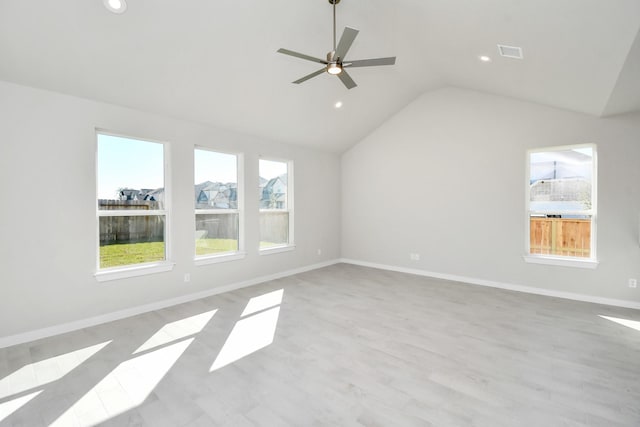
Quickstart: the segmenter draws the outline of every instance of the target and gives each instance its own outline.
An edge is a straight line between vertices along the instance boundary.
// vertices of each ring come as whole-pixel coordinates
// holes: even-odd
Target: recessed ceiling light
[[[491,62],[491,58],[490,57],[485,55],[481,55],[480,57],[479,55],[479,60],[482,62]]]
[[[126,0],[103,0],[105,6],[110,12],[118,14],[121,14],[125,12],[127,8]]]
[[[334,107],[338,109],[342,107],[343,105],[344,104],[340,101],[339,101],[335,103],[334,106]]]

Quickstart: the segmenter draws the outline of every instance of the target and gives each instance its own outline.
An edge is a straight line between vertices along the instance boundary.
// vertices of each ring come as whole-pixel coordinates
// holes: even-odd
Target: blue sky
[[[260,159],[259,164],[259,176],[268,180],[274,178],[283,174],[287,173],[287,163],[283,162]]]
[[[103,134],[98,134],[98,199],[115,199],[119,188],[128,188],[139,189],[143,188],[152,189],[164,187],[163,174],[163,164],[164,160],[163,144]]]
[[[237,156],[230,154],[201,149],[196,149],[194,156],[194,183],[198,184],[206,181],[228,183],[233,183],[237,182]]]
[[[591,181],[593,168],[593,149],[590,147],[572,149],[557,151],[544,151],[531,153],[530,182],[536,181],[540,179],[549,179],[554,176],[558,178],[581,177]]]
[[[98,199],[116,199],[119,188],[148,189],[154,189],[164,187],[163,174],[163,165],[164,161],[163,144],[117,136],[102,134],[98,134]],[[222,153],[203,149],[196,149],[194,153],[194,183],[198,184],[206,181],[219,182],[237,182],[237,159],[235,155]],[[282,162],[260,159],[259,166],[260,175],[267,180],[287,172],[287,164]]]

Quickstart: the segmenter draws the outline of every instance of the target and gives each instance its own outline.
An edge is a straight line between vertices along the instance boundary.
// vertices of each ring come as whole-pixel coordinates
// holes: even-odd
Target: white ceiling
[[[449,85],[484,91],[596,115],[623,113],[640,109],[640,0],[344,0],[337,6],[339,37],[345,25],[361,30],[347,57],[353,60],[397,55],[396,66],[351,69],[350,74],[359,86],[348,91],[336,77],[324,74],[297,86],[290,82],[321,68],[316,64],[276,53],[282,47],[322,58],[331,47],[332,6],[325,0],[274,0],[210,1],[128,0],[128,11],[118,16],[105,10],[102,0],[0,0],[0,79],[190,120],[275,140],[339,152],[354,144],[423,92]],[[524,59],[520,61],[498,57],[497,43],[523,47]],[[485,65],[476,58],[484,53],[494,59]],[[339,110],[332,106],[339,99],[345,105]]]

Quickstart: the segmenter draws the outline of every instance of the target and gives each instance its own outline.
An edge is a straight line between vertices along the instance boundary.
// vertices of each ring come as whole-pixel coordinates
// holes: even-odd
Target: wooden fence
[[[580,257],[590,257],[591,239],[591,221],[587,219],[577,219],[534,217],[530,219],[530,254],[539,254],[558,255]]]
[[[286,210],[281,212],[275,211],[270,211],[266,212],[260,212],[260,241],[276,244],[288,243],[289,239],[288,232],[289,234],[289,214]]]
[[[146,242],[163,241],[164,237],[165,225],[164,216],[152,215],[154,216],[120,216],[100,217],[100,246],[111,244],[135,243]]]
[[[163,241],[165,230],[165,220],[163,215],[150,215],[148,216],[103,216],[99,218],[100,236],[100,246],[115,244]],[[159,202],[153,201],[141,201],[135,200],[131,201],[111,200],[106,200],[100,199],[98,202],[100,211],[111,210],[151,210],[160,208]]]
[[[239,222],[237,213],[227,213],[223,214],[196,214],[196,235],[202,238],[221,239],[237,239],[239,234]]]

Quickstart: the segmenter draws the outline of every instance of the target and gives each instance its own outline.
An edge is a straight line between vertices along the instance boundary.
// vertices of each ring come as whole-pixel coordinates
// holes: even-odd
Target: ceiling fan
[[[277,51],[281,53],[325,65],[324,67],[293,82],[295,84],[299,84],[304,82],[325,72],[337,76],[349,90],[357,86],[345,69],[349,67],[363,67],[372,66],[391,65],[395,64],[396,57],[392,57],[346,61],[345,59],[346,55],[360,30],[352,28],[346,27],[336,47],[336,6],[341,0],[328,0],[333,6],[333,50],[327,54],[327,59],[325,60],[282,48]]]

